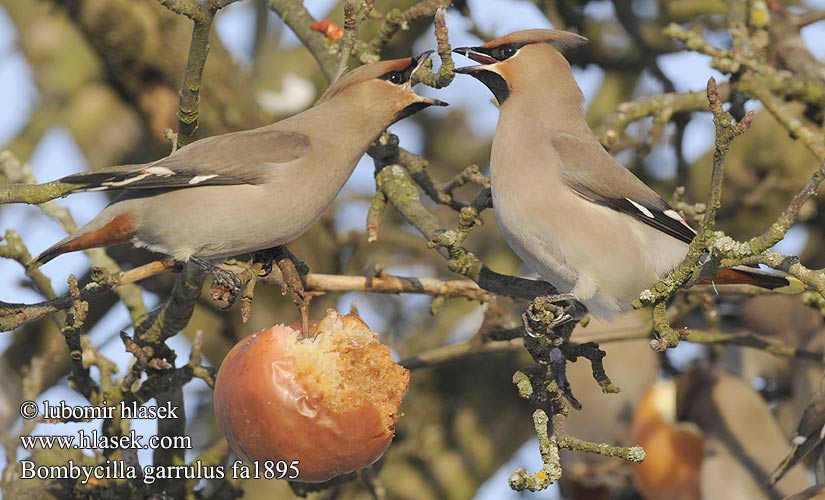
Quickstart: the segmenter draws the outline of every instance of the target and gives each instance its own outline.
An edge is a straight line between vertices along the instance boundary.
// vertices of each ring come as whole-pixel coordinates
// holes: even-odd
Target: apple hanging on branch
[[[268,461],[298,461],[299,482],[323,482],[340,475],[353,472],[375,463],[384,453],[392,440],[402,398],[409,382],[409,371],[394,362],[388,349],[356,314],[341,315],[329,309],[324,319],[312,325],[312,337],[303,338],[299,329],[280,324],[245,338],[236,344],[223,361],[217,376],[214,392],[214,409],[218,423],[230,446],[239,457],[250,463]]]

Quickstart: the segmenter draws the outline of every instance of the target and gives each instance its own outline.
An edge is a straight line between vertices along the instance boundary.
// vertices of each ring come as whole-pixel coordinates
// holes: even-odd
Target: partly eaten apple
[[[304,338],[300,331],[284,325],[274,326],[243,339],[230,351],[221,365],[214,388],[214,408],[218,423],[230,446],[240,457],[249,462],[275,461],[298,462],[299,477],[294,480],[306,482],[323,482],[339,475],[359,470],[376,462],[384,453],[392,440],[402,397],[409,384],[409,371],[392,360],[390,351],[358,316],[351,314],[343,316],[330,309],[325,318],[312,328],[312,337]]]

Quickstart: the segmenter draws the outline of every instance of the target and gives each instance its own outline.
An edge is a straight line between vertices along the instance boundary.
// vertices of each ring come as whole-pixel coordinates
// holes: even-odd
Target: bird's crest
[[[403,71],[410,67],[414,62],[412,58],[401,58],[392,60],[380,61],[373,63],[364,65],[347,72],[328,88],[322,96],[317,100],[316,105],[326,100],[339,93],[343,90],[357,83],[377,78],[391,71]]]
[[[571,48],[585,44],[588,40],[584,37],[574,33],[560,30],[542,29],[530,29],[515,32],[490,41],[481,46],[485,48],[493,48],[504,45],[511,44],[524,45],[538,43],[548,43],[558,50],[562,50]]]

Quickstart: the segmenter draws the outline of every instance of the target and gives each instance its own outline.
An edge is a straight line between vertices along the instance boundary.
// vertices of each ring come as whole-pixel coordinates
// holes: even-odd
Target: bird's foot
[[[526,333],[530,336],[536,338],[541,337],[563,325],[581,320],[587,313],[585,306],[577,301],[573,294],[557,294],[537,297],[524,312],[522,316],[523,325]]]
[[[271,272],[273,268],[274,257],[272,253],[272,249],[255,252],[252,255],[252,261],[253,265],[260,263],[261,267],[260,272],[257,274],[261,277],[267,277]]]
[[[211,296],[213,300],[224,305],[220,306],[226,310],[232,306],[242,290],[242,283],[240,279],[234,272],[223,269],[219,267],[215,266],[212,271],[212,279]]]
[[[231,307],[241,292],[243,284],[240,278],[233,272],[222,268],[205,260],[195,257],[191,257],[190,260],[204,269],[211,274],[212,279],[211,292],[211,298],[223,309],[227,309]]]
[[[270,274],[273,268],[273,264],[278,262],[286,257],[291,260],[298,274],[302,276],[309,273],[309,267],[291,253],[287,247],[284,245],[263,250],[253,253],[253,263],[261,263],[262,265],[260,276],[264,277]]]

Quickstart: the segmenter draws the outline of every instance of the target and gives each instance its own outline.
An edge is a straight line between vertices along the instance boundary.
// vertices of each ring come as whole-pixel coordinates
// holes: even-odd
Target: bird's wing
[[[672,207],[617,161],[595,141],[584,140],[568,134],[563,134],[551,140],[553,146],[559,155],[563,165],[560,173],[567,186],[580,196],[590,201],[626,214],[650,226],[686,243],[690,243],[696,233]]]
[[[820,484],[816,484],[800,492],[784,498],[783,500],[811,500],[822,499],[823,492],[825,492],[825,485]]]
[[[195,142],[162,159],[148,164],[119,166],[75,174],[62,178],[61,182],[80,185],[71,192],[89,191],[152,189],[178,189],[209,185],[261,184],[276,179],[280,165],[299,159],[310,150],[310,142],[307,136],[299,133],[280,131],[266,127],[247,131],[232,133],[206,138]]]
[[[772,472],[769,477],[768,484],[773,485],[783,477],[787,471],[803,459],[812,451],[822,444],[825,439],[825,402],[816,400],[805,408],[792,441],[792,447],[781,463]],[[823,397],[818,394],[817,398]]]
[[[794,445],[798,446],[797,455],[797,461],[803,458],[825,440],[825,403],[819,401],[815,401],[806,407],[800,420],[794,437],[792,441]]]

